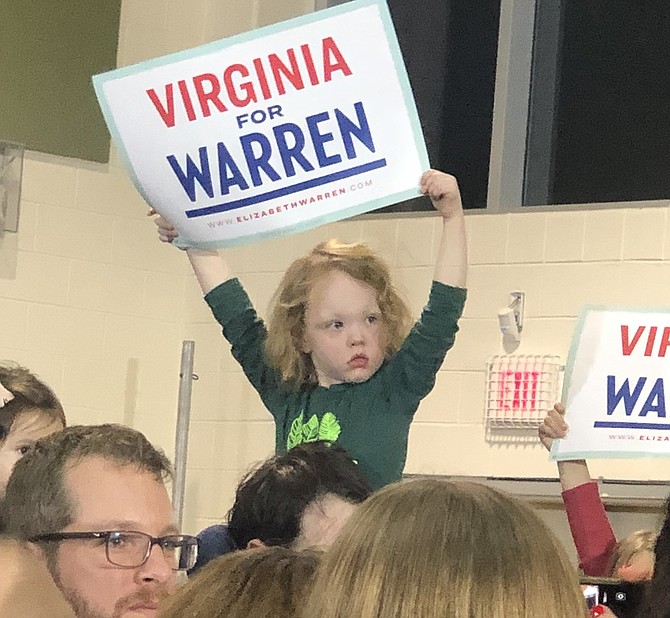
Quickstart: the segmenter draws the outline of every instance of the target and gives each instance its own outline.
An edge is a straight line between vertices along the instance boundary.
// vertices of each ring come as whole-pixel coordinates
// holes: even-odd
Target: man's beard
[[[168,595],[168,591],[165,586],[156,584],[147,586],[130,595],[119,599],[116,603],[112,614],[104,613],[103,610],[94,607],[75,590],[65,586],[61,582],[56,569],[52,573],[54,581],[66,600],[71,606],[77,618],[120,618],[132,606],[146,604],[158,604]]]

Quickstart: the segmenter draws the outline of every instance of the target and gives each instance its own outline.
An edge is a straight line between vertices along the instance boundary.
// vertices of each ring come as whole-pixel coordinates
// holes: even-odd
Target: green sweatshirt
[[[466,290],[433,282],[428,303],[419,319],[397,353],[385,362],[375,374],[365,382],[336,384],[327,388],[316,385],[305,385],[298,390],[290,390],[265,360],[264,347],[267,331],[238,280],[232,278],[208,293],[205,298],[232,347],[232,353],[275,420],[277,452],[283,452],[300,443],[321,440],[337,442],[346,448],[376,489],[401,478],[407,454],[409,427],[421,399],[433,389],[436,375],[448,350],[452,347],[466,296]]]

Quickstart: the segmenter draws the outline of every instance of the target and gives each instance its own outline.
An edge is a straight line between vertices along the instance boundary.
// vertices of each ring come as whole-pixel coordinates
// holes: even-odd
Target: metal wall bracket
[[[24,153],[24,147],[18,144],[0,141],[0,235],[5,232],[17,232],[18,228]]]

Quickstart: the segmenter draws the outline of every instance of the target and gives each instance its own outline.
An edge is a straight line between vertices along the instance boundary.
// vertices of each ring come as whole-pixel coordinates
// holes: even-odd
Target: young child
[[[643,581],[651,579],[653,571],[656,534],[650,531],[635,531],[622,540],[617,542],[599,494],[597,483],[591,479],[586,460],[557,461],[562,491],[562,495],[571,531],[580,562],[580,567],[586,576],[601,577],[613,577],[629,581]],[[564,420],[565,408],[558,402],[548,413],[539,428],[540,440],[547,450],[551,449],[553,439],[563,438],[567,433],[568,427]]]
[[[51,389],[27,369],[19,366],[0,365],[0,498],[4,495],[7,483],[16,462],[31,449],[37,440],[65,428],[65,418],[62,406]]]
[[[355,459],[375,489],[400,478],[405,464],[410,424],[420,402],[433,388],[436,374],[452,344],[465,300],[466,252],[465,225],[459,190],[455,177],[431,169],[421,177],[420,191],[429,196],[442,217],[442,233],[429,301],[420,318],[405,339],[408,310],[391,284],[389,271],[380,258],[362,244],[323,243],[289,267],[275,294],[268,327],[259,319],[239,281],[233,277],[219,252],[190,249],[186,250],[206,300],[219,323],[237,361],[275,419],[277,452],[282,452],[298,444],[318,440],[339,441]],[[156,220],[161,241],[172,242],[178,232],[161,216]]]

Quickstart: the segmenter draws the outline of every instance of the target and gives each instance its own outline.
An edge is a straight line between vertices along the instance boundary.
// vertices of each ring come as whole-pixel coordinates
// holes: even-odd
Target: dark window
[[[426,143],[431,166],[453,174],[458,178],[465,208],[486,208],[492,128],[492,118],[500,9],[500,0],[480,0],[476,3],[429,0],[410,2],[403,0],[387,0],[413,92]],[[384,208],[381,212],[433,210],[428,198],[419,198]]]
[[[523,205],[586,203],[667,199],[670,195],[670,2],[666,0],[562,0],[537,0]]]

